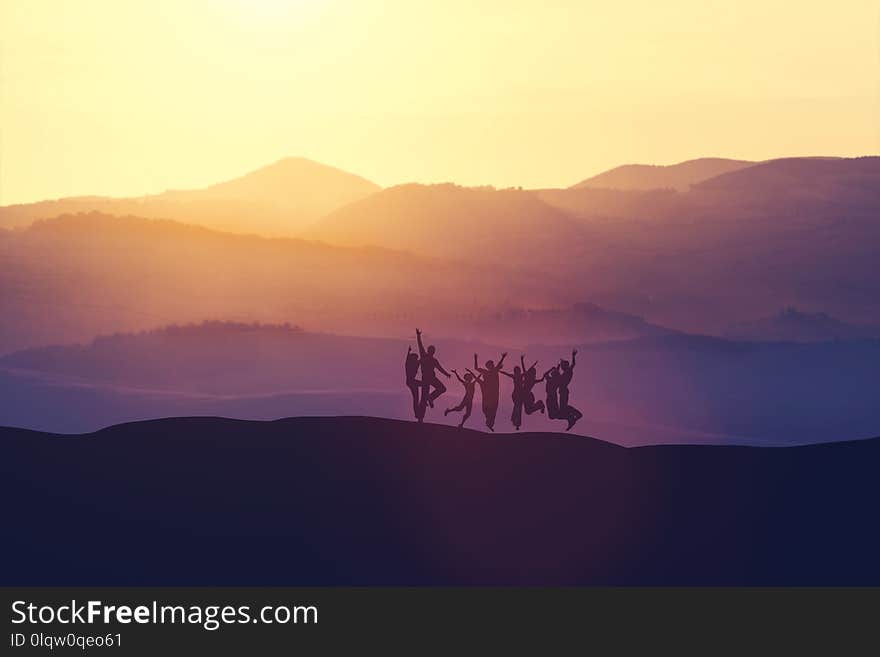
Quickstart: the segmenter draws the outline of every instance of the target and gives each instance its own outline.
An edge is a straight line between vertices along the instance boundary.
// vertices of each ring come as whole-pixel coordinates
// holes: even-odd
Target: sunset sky
[[[880,153],[880,7],[875,0],[842,0],[832,3],[795,3],[790,0],[684,0],[654,1],[382,0],[3,0],[0,9],[0,205],[80,194],[132,195],[204,185],[236,176],[288,155],[303,156],[357,173],[382,185],[453,180],[465,184],[565,186],[611,167],[628,162],[669,163],[704,155],[756,159],[794,155],[851,155]]]

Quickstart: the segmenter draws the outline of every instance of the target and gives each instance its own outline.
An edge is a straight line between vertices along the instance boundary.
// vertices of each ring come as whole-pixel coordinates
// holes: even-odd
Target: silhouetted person
[[[406,385],[412,393],[413,409],[414,415],[420,423],[423,421],[425,412],[425,404],[421,403],[423,395],[421,395],[423,386],[422,381],[416,378],[420,364],[420,360],[418,354],[414,353],[409,346],[405,362]]]
[[[444,417],[451,412],[459,412],[463,410],[464,414],[458,426],[462,427],[471,414],[477,379],[473,373],[469,371],[465,374],[463,379],[454,368],[452,371],[463,386],[465,393],[463,399],[457,406],[451,407],[445,410]]]
[[[536,400],[533,390],[535,385],[544,380],[543,375],[539,380],[537,377],[537,361],[530,367],[526,369],[523,357],[521,355],[521,363],[524,372],[523,379],[523,409],[528,416],[537,411],[541,411],[542,415],[545,411],[545,403],[541,400]]]
[[[547,415],[551,419],[559,419],[559,399],[558,395],[559,385],[559,377],[558,366],[554,366],[546,371],[542,377],[545,382],[546,404]]]
[[[569,395],[569,391],[568,387],[572,380],[573,376],[573,370],[576,364],[577,349],[572,351],[572,358],[571,362],[561,359],[559,363],[559,396],[560,408],[565,407],[568,403]]]
[[[482,376],[478,381],[481,389],[482,407],[486,421],[486,426],[492,431],[494,431],[494,425],[499,404],[499,396],[500,388],[499,373],[502,369],[504,360],[507,354],[503,353],[497,365],[491,360],[486,361],[485,368],[480,368],[478,364],[478,355],[474,353],[474,369],[478,371]]]
[[[522,423],[522,415],[524,399],[524,378],[523,369],[519,366],[515,366],[512,374],[502,370],[499,372],[512,379],[513,383],[513,389],[512,394],[513,408],[511,416],[511,421],[518,432]]]
[[[561,360],[559,366],[558,386],[559,406],[560,419],[566,419],[568,422],[567,431],[571,429],[577,421],[583,417],[583,414],[569,403],[569,385],[572,381],[574,368],[576,364],[577,349],[572,351],[572,358],[570,363],[566,360]]]
[[[421,332],[418,328],[416,331],[419,352],[422,380],[424,388],[423,393],[426,397],[427,404],[432,408],[434,407],[434,401],[446,391],[446,386],[437,378],[435,370],[438,370],[448,378],[451,376],[441,365],[435,356],[436,348],[432,345],[425,349],[422,341]]]

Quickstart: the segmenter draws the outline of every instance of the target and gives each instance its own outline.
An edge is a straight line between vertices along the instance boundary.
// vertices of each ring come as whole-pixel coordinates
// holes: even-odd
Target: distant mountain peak
[[[725,333],[726,337],[739,340],[768,341],[819,342],[823,341],[863,339],[880,337],[880,327],[850,324],[842,321],[824,312],[808,312],[789,305],[774,315],[747,322],[742,322],[729,327]]]
[[[313,173],[318,172],[342,174],[347,177],[353,177],[367,182],[378,189],[378,186],[362,177],[344,170],[340,168],[300,156],[286,156],[276,161],[258,168],[248,173],[244,174],[241,178],[273,172],[286,173]]]
[[[319,204],[321,199],[333,197],[332,206],[339,206],[338,196],[345,197],[343,203],[360,198],[381,189],[378,185],[358,175],[302,157],[286,157],[252,171],[241,176],[200,189],[166,193],[177,196],[218,195],[222,198],[231,198],[248,200],[269,201],[283,205],[301,205],[303,195]]]
[[[358,175],[302,157],[286,157],[240,176],[199,189],[176,189],[153,195],[130,198],[115,198],[83,196],[0,208],[0,226],[9,227],[27,226],[37,220],[61,215],[95,211],[113,215],[133,215],[161,219],[170,219],[226,231],[252,233],[273,236],[295,236],[325,215],[381,190],[379,186]]]
[[[628,164],[611,169],[573,185],[571,189],[596,188],[627,190],[648,190],[668,188],[680,191],[688,191],[690,186],[722,174],[746,168],[756,163],[751,161],[712,157],[708,157],[684,161],[671,165]]]
[[[880,178],[880,156],[862,156],[853,158],[831,157],[793,157],[768,160],[746,168],[732,170],[695,184],[699,190],[723,191],[741,194],[753,194],[757,192],[789,193],[806,190],[812,193],[829,192],[836,186],[859,190],[876,191]]]

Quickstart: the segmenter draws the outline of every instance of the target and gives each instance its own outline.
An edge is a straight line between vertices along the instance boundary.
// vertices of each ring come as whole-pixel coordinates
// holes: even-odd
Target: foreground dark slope
[[[367,418],[299,418],[266,423],[190,417],[121,425],[79,438],[0,429],[0,492],[5,500],[2,584],[869,584],[880,584],[880,533],[875,519],[880,495],[880,440],[780,449],[671,446],[625,449],[595,440],[550,434],[488,435],[446,427]]]

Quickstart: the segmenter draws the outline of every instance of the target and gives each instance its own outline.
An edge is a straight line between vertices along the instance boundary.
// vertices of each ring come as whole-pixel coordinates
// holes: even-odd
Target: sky
[[[0,205],[85,194],[124,196],[203,186],[237,176],[287,156],[306,157],[356,173],[385,186],[411,181],[534,187],[565,186],[625,162],[665,164],[703,156],[755,159],[804,155],[848,156],[880,153],[880,4],[875,0],[839,0],[834,3],[794,3],[790,0],[540,1],[503,0],[0,0]]]

